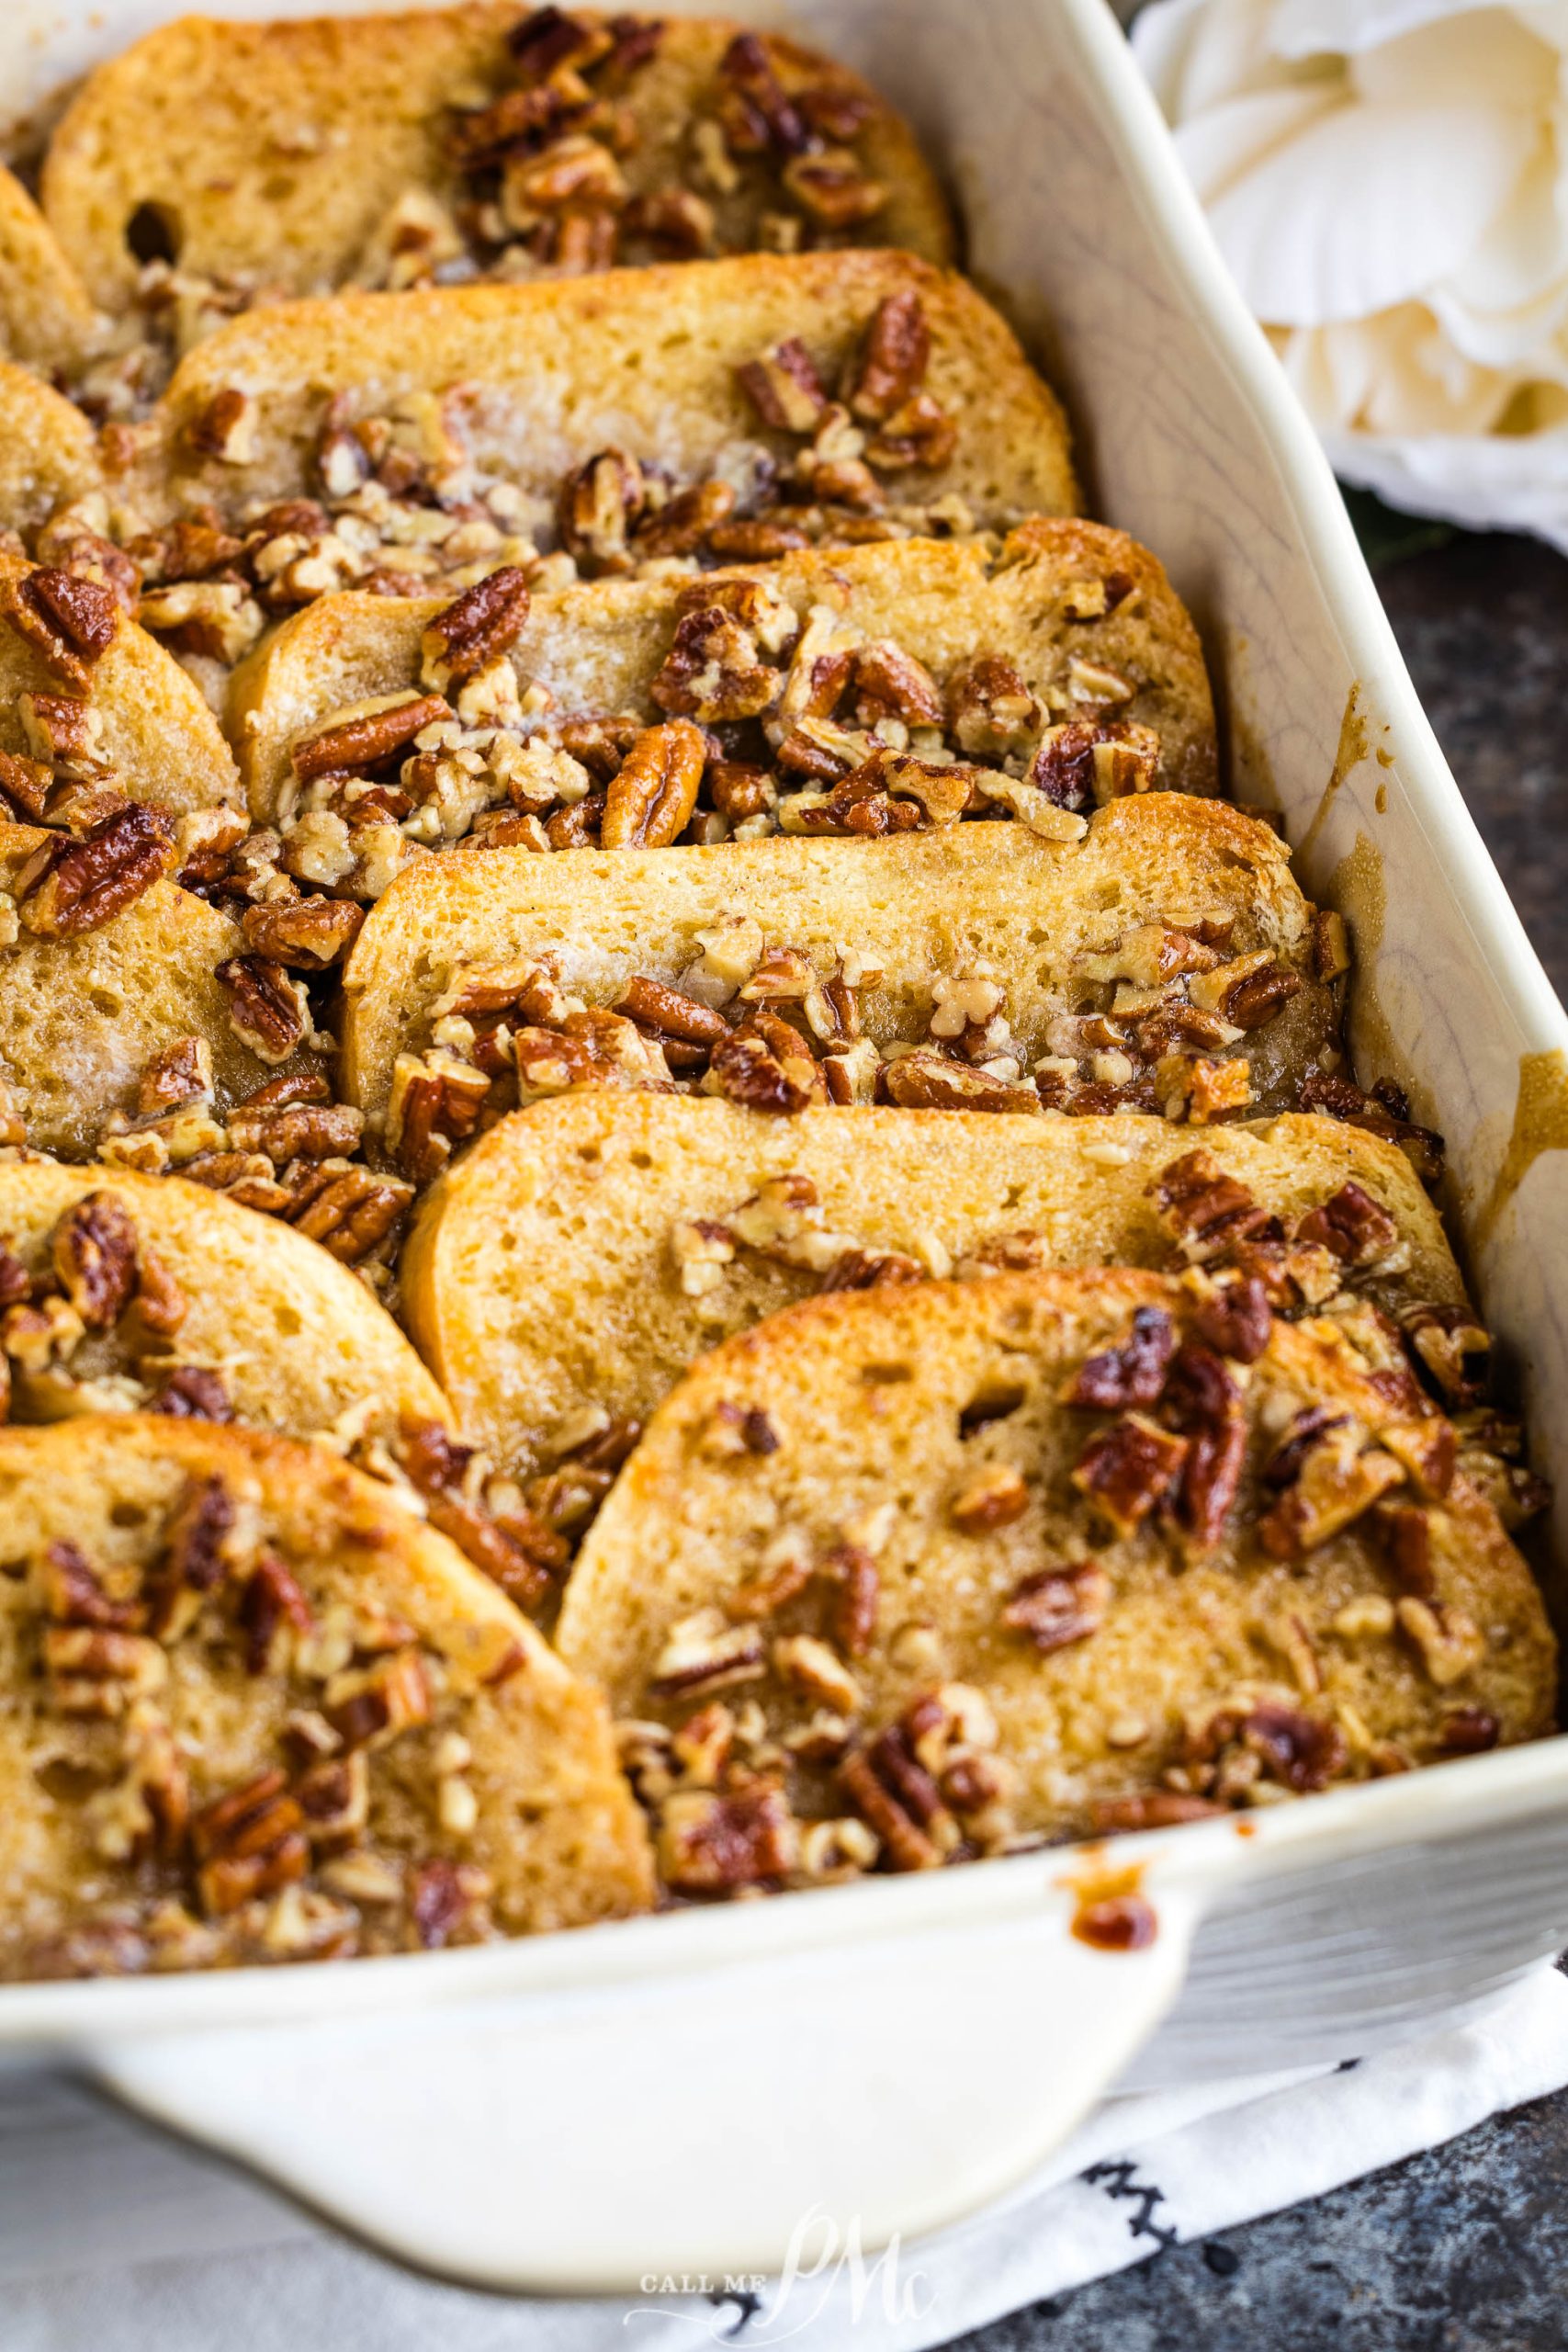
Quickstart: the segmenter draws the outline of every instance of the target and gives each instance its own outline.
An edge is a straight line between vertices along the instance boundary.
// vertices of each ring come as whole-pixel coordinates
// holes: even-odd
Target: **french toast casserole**
[[[1556,1645],[1517,1533],[1543,1504],[1444,1226],[1442,1139],[1345,1046],[1353,932],[1303,894],[1269,812],[1231,797],[1202,644],[1156,553],[1086,513],[1065,413],[1006,319],[958,270],[959,224],[908,126],[863,79],[797,42],[728,23],[473,1],[391,17],[166,24],[87,74],[33,171],[0,179],[0,1978],[130,1973],[409,1951],[931,1868],[1256,1808],[1540,1736],[1554,1728]]]

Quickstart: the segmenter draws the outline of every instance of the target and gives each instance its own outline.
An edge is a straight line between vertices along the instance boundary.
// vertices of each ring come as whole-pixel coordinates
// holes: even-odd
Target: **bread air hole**
[[[159,262],[172,265],[178,260],[183,242],[183,228],[177,212],[172,207],[154,201],[144,201],[131,213],[125,229],[125,243],[139,265]]]
[[[1010,1384],[983,1386],[960,1411],[958,1422],[960,1437],[966,1439],[989,1423],[1007,1418],[1019,1409],[1025,1401],[1026,1391],[1021,1385]]]
[[[913,1366],[904,1363],[869,1363],[862,1368],[860,1377],[863,1385],[869,1385],[907,1384],[914,1379]]]

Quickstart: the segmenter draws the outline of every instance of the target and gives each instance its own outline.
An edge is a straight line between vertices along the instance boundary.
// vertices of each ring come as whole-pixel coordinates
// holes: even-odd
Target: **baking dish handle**
[[[1081,1895],[1058,1871],[1008,1915],[674,1974],[550,1995],[515,1994],[348,2022],[199,2030],[118,2041],[77,2051],[87,2077],[138,2112],[244,2164],[348,2231],[408,2264],[466,2283],[512,2290],[638,2293],[651,2278],[775,2272],[804,2245],[872,2249],[955,2220],[1016,2183],[1058,2147],[1156,2026],[1179,1990],[1202,1897],[1189,1873],[1160,1893],[1154,1937],[1139,1949],[1099,1949],[1073,1932]]]

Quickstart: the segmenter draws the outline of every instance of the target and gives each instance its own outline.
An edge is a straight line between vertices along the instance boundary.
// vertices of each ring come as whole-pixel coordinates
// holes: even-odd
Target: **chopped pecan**
[[[1345,1768],[1348,1756],[1345,1740],[1337,1726],[1276,1702],[1264,1702],[1245,1709],[1223,1706],[1190,1732],[1184,1747],[1189,1763],[1215,1766],[1218,1793],[1226,1793],[1225,1750],[1237,1747],[1257,1759],[1268,1775],[1298,1794],[1319,1791]]]
[[[303,1103],[236,1110],[230,1114],[228,1130],[231,1148],[239,1152],[265,1154],[280,1170],[295,1159],[319,1161],[353,1153],[359,1146],[364,1122],[362,1113],[347,1105]]]
[[[43,938],[73,938],[105,926],[147,892],[167,871],[175,854],[174,824],[165,812],[133,803],[110,815],[78,841],[57,835],[32,855],[17,875],[14,887],[19,918],[24,926]]]
[[[138,1080],[137,1116],[149,1121],[197,1104],[210,1103],[214,1093],[210,1046],[204,1037],[189,1036],[176,1039],[146,1064]]]
[[[924,665],[888,638],[867,642],[854,656],[853,684],[857,718],[863,726],[871,727],[883,718],[897,718],[910,726],[942,727],[945,718],[942,699],[931,674]]]
[[[1249,1364],[1258,1360],[1267,1349],[1272,1328],[1272,1312],[1266,1285],[1257,1274],[1233,1274],[1217,1281],[1195,1298],[1192,1312],[1193,1328],[1199,1337],[1221,1354],[1237,1363]]]
[[[660,258],[674,260],[696,259],[714,251],[715,220],[713,207],[691,189],[669,188],[640,192],[633,197],[621,216],[621,229],[626,237],[647,239]]]
[[[364,909],[355,903],[316,895],[267,902],[248,907],[241,918],[245,944],[254,955],[284,966],[305,970],[323,970],[340,960],[353,943],[364,921]]]
[[[720,62],[719,74],[726,86],[720,112],[728,145],[738,152],[763,153],[771,148],[785,155],[800,155],[811,145],[813,135],[798,108],[784,92],[764,38],[751,32],[737,32]]]
[[[1445,1148],[1442,1136],[1410,1122],[1408,1101],[1402,1089],[1389,1081],[1378,1080],[1370,1095],[1345,1079],[1314,1069],[1308,1072],[1301,1085],[1299,1098],[1302,1109],[1319,1110],[1399,1145],[1427,1186],[1434,1186],[1441,1178]]]
[[[1002,1611],[1002,1623],[1027,1638],[1043,1655],[1092,1636],[1103,1621],[1111,1597],[1111,1577],[1101,1567],[1089,1562],[1036,1571],[1020,1583]]]
[[[798,338],[788,337],[768,348],[757,358],[737,368],[737,379],[764,424],[779,430],[801,435],[813,434],[828,406],[828,396],[809,353]]]
[[[305,989],[278,962],[256,955],[244,955],[218,965],[215,976],[230,996],[230,1024],[236,1037],[261,1059],[272,1065],[286,1061],[305,1039],[309,1025],[309,1008]]]
[[[51,673],[81,694],[90,687],[92,670],[113,640],[121,615],[118,599],[108,589],[65,571],[45,566],[6,582],[0,592],[0,607],[15,629],[32,646]]]
[[[671,987],[641,976],[634,976],[613,1009],[666,1039],[705,1049],[728,1035],[728,1023],[710,1007]]]
[[[428,1720],[432,1704],[430,1684],[418,1649],[407,1645],[388,1653],[365,1668],[345,1670],[328,1682],[323,1713],[346,1747],[378,1747]]]
[[[364,1262],[392,1236],[413,1199],[413,1186],[396,1179],[378,1176],[364,1167],[353,1167],[334,1175],[301,1206],[288,1209],[289,1222],[343,1262],[354,1266]]]
[[[255,398],[231,385],[216,392],[188,426],[190,447],[228,465],[247,465],[254,460],[259,406]]]
[[[394,1065],[386,1128],[387,1146],[400,1170],[417,1184],[428,1181],[446,1164],[454,1144],[467,1140],[475,1131],[491,1083],[483,1071],[439,1049],[423,1057],[400,1053]]]
[[[938,1867],[960,1842],[958,1826],[935,1781],[916,1758],[908,1732],[899,1724],[886,1729],[866,1747],[852,1749],[839,1767],[836,1778],[848,1798],[881,1839],[892,1870],[903,1871]]]
[[[897,1251],[878,1251],[852,1247],[833,1259],[821,1278],[822,1291],[861,1290],[912,1284],[930,1279],[928,1269],[913,1258]]]
[[[754,1110],[787,1114],[802,1110],[818,1096],[815,1064],[795,1032],[774,1016],[761,1014],[744,1028],[731,1031],[712,1048],[709,1069],[711,1089],[730,1100]]]
[[[1407,1595],[1395,1601],[1396,1615],[1400,1628],[1420,1655],[1429,1679],[1442,1689],[1473,1670],[1485,1657],[1488,1645],[1485,1634],[1466,1612],[1450,1605]]]
[[[908,288],[882,300],[873,317],[844,396],[853,415],[875,424],[885,424],[923,384],[930,362],[931,334],[919,293]]]
[[[1474,1706],[1463,1706],[1449,1712],[1438,1727],[1437,1745],[1439,1752],[1449,1757],[1485,1752],[1496,1747],[1501,1739],[1501,1725],[1497,1717],[1488,1710]]]
[[[189,1820],[189,1840],[197,1863],[197,1885],[203,1910],[210,1917],[230,1913],[256,1895],[272,1893],[304,1877],[310,1855],[299,1804],[287,1790],[285,1774],[275,1767],[202,1808]]]
[[[135,1225],[121,1202],[109,1193],[96,1192],[83,1198],[61,1216],[54,1229],[51,1247],[53,1269],[63,1293],[88,1329],[107,1330],[121,1317],[136,1288],[138,1268],[138,1238]]]
[[[260,1674],[275,1666],[276,1637],[286,1624],[301,1633],[309,1632],[313,1620],[307,1594],[288,1566],[275,1551],[264,1547],[241,1590],[237,1614],[245,1637],[245,1664],[250,1674]]]
[[[832,1631],[840,1647],[852,1657],[860,1657],[869,1649],[876,1626],[880,1589],[879,1572],[874,1556],[863,1545],[847,1542],[832,1547],[818,1566],[818,1574],[837,1588],[832,1614]]]
[[[796,154],[784,164],[781,175],[785,191],[824,228],[833,232],[859,227],[878,215],[886,205],[888,192],[885,184],[867,175],[852,150],[826,147],[819,152]]]
[[[561,127],[570,107],[565,93],[550,82],[508,91],[491,104],[459,114],[449,135],[449,153],[458,171],[476,172],[502,163],[513,151],[528,151],[543,143]]]
[[[1489,1384],[1491,1338],[1467,1307],[1425,1302],[1403,1312],[1400,1326],[1412,1350],[1452,1406],[1473,1406],[1484,1396]]]
[[[1039,720],[1040,707],[1015,666],[1002,656],[982,653],[964,663],[951,678],[947,692],[946,725],[959,749],[974,757],[998,758],[1021,751],[1032,738]]]
[[[659,1869],[665,1883],[678,1892],[692,1894],[716,1894],[789,1876],[800,1855],[798,1827],[778,1783],[763,1779],[726,1795],[696,1791],[679,1792],[668,1799],[661,1810],[657,1845]]]
[[[761,661],[755,638],[716,602],[684,613],[678,622],[671,650],[650,686],[651,698],[663,710],[709,725],[757,717],[773,705],[782,686],[781,672]]]
[[[173,1418],[195,1419],[220,1423],[232,1422],[236,1417],[221,1374],[209,1368],[187,1365],[177,1367],[154,1393],[146,1408],[150,1412]]]
[[[78,1547],[68,1540],[50,1543],[37,1574],[44,1613],[55,1623],[124,1632],[141,1631],[146,1620],[146,1605],[139,1599],[112,1600],[98,1576]]]
[[[608,790],[599,841],[604,849],[661,847],[673,842],[683,831],[694,808],[706,758],[706,741],[701,730],[687,719],[676,718],[638,733]]]
[[[552,1570],[565,1566],[570,1556],[567,1545],[548,1528],[526,1510],[503,1523],[481,1507],[447,1488],[427,1489],[427,1511],[431,1524],[450,1540],[523,1611],[537,1609],[556,1589]]]
[[[411,690],[344,714],[293,745],[289,757],[296,775],[302,784],[322,775],[362,772],[398,752],[426,727],[452,714],[442,695]]]
[[[726,521],[736,505],[736,492],[728,484],[716,479],[691,486],[647,511],[637,527],[634,550],[639,562],[694,555],[707,545],[709,534]]]
[[[1051,804],[1080,815],[1112,798],[1150,788],[1159,762],[1159,740],[1153,730],[1134,722],[1077,719],[1048,729],[1031,762],[1024,780],[1043,793]]]
[[[1162,1396],[1177,1343],[1173,1319],[1164,1308],[1147,1306],[1135,1308],[1126,1340],[1085,1360],[1063,1393],[1065,1403],[1092,1409],[1119,1409],[1154,1405]]]
[[[1184,1470],[1190,1449],[1187,1441],[1156,1426],[1139,1413],[1127,1413],[1091,1439],[1071,1475],[1072,1483],[1090,1500],[1118,1535],[1129,1535],[1170,1496]]]
[[[150,1583],[152,1630],[163,1638],[178,1637],[197,1612],[203,1596],[219,1587],[231,1566],[238,1523],[237,1505],[219,1477],[190,1480],[167,1530],[163,1558]]]
[[[739,1682],[760,1679],[766,1671],[766,1649],[761,1635],[751,1625],[728,1625],[719,1611],[707,1608],[674,1623],[654,1663],[649,1688],[659,1697],[671,1697],[699,1690],[712,1690]]]
[[[1189,1443],[1177,1498],[1177,1514],[1199,1551],[1209,1551],[1220,1542],[1239,1488],[1246,1458],[1247,1425],[1239,1385],[1220,1354],[1200,1341],[1189,1340],[1179,1349],[1172,1365],[1165,1400],[1167,1418]]]
[[[1166,1166],[1150,1188],[1151,1196],[1175,1233],[1184,1257],[1191,1263],[1204,1263],[1224,1256],[1240,1243],[1266,1233],[1275,1222],[1243,1184],[1224,1172],[1209,1153],[1199,1150],[1188,1154]]]
[[[1035,1114],[1041,1109],[1040,1097],[1030,1088],[1016,1085],[932,1051],[919,1049],[886,1064],[878,1073],[878,1092],[889,1102],[903,1107],[982,1111],[1001,1114]]]
[[[720,1459],[743,1455],[768,1456],[779,1449],[780,1440],[767,1414],[760,1408],[747,1408],[724,1398],[715,1407],[701,1443],[701,1450],[708,1458]]]
[[[1362,1452],[1363,1432],[1347,1420],[1322,1428],[1302,1455],[1298,1473],[1258,1526],[1260,1542],[1272,1557],[1299,1559],[1355,1521],[1393,1487],[1404,1483],[1404,1469],[1392,1455],[1374,1447]]]
[[[598,453],[563,481],[557,500],[557,528],[561,546],[588,577],[626,571],[634,565],[630,539],[645,508],[647,492],[640,466],[629,453],[614,447]]]

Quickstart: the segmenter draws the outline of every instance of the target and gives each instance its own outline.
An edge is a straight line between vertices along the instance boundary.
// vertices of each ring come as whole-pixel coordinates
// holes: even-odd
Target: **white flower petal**
[[[1449,518],[1469,527],[1515,529],[1544,537],[1568,552],[1568,425],[1529,435],[1436,435],[1421,438],[1348,433],[1324,435],[1328,456],[1340,478],[1374,492],[1397,509]]]
[[[1184,123],[1175,133],[1177,147],[1201,199],[1211,208],[1223,192],[1336,104],[1339,95],[1331,84],[1303,85],[1251,94],[1211,107]]]
[[[1218,242],[1252,309],[1266,322],[1304,327],[1368,316],[1416,295],[1463,266],[1509,198],[1524,167],[1514,118],[1484,108],[1343,105],[1312,123],[1224,193],[1211,209]]]
[[[1359,52],[1399,38],[1410,31],[1456,16],[1476,12],[1475,0],[1279,0],[1272,12],[1271,44],[1276,54],[1288,58],[1301,58],[1328,51]]]
[[[1141,13],[1131,32],[1134,52],[1156,90],[1168,119],[1175,124],[1242,90],[1271,86],[1289,79],[1289,68],[1272,55],[1268,38],[1274,0],[1157,0]]]
[[[1352,62],[1351,80],[1358,92],[1371,99],[1494,104],[1516,107],[1534,124],[1554,102],[1562,55],[1554,45],[1526,29],[1508,10],[1472,6],[1459,15],[1372,46],[1363,44]]]
[[[1444,336],[1436,319],[1423,304],[1404,304],[1375,319],[1294,332],[1275,339],[1287,372],[1320,431],[1351,429],[1410,435],[1483,433],[1495,429],[1517,389],[1516,379],[1469,363]]]

